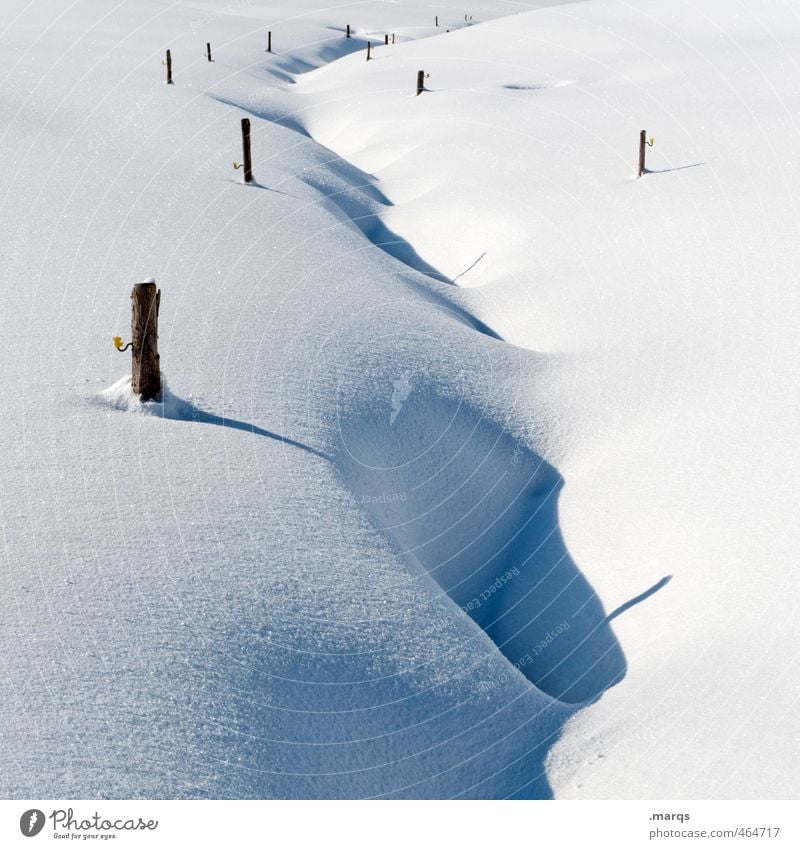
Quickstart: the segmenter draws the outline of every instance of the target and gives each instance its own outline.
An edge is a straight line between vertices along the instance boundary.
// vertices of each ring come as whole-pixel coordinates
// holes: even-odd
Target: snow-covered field
[[[0,599],[0,797],[23,798],[515,797],[520,798],[793,798],[800,787],[796,483],[800,462],[798,227],[800,223],[800,10],[788,0],[589,0],[575,3],[472,0],[425,2],[3,0],[0,10],[0,511],[3,587]],[[161,403],[140,404],[126,384],[131,362],[110,341],[129,334],[131,285],[153,275],[161,288],[160,353],[168,385]],[[240,118],[252,119],[255,184],[242,183]],[[635,179],[640,129],[654,138],[643,179]],[[175,85],[165,86],[165,49],[172,50]],[[430,74],[416,97],[417,70]]]

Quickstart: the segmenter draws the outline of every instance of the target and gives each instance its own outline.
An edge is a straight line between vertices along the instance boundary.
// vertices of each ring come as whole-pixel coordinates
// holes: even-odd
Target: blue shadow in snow
[[[609,622],[623,613],[632,607],[640,603],[648,598],[668,584],[672,580],[673,575],[667,575],[660,580],[650,588],[639,595],[631,599],[618,607],[607,616],[605,621]]]
[[[330,457],[323,452],[306,444],[260,427],[251,423],[210,413],[199,408],[190,402],[180,398],[166,390],[166,397],[161,401],[147,402],[152,405],[151,414],[166,419],[218,426],[240,431],[274,440],[290,447],[305,451],[327,461],[331,461]]]
[[[242,431],[275,440],[285,445],[303,450],[323,459],[330,461],[331,458],[322,452],[312,447],[298,441],[264,429],[250,423],[215,415],[192,407],[192,415],[189,420],[202,424],[216,425]]]

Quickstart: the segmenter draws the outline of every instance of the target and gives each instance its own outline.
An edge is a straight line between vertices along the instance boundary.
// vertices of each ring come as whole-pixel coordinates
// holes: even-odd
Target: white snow
[[[532,3],[478,2],[326,4],[256,0],[243,4],[9,0],[0,11],[1,212],[0,369],[2,376],[0,503],[5,578],[0,611],[0,794],[15,798],[278,797],[788,798],[798,790],[795,474],[798,458],[796,172],[800,15],[783,0]],[[130,391],[130,355],[116,352],[110,339],[128,334],[130,286],[151,271],[162,291],[159,350],[170,379],[159,401],[142,403]],[[241,183],[240,117],[252,119],[255,184]],[[644,179],[634,179],[639,130],[655,138]],[[164,49],[172,51],[175,86],[164,87]],[[429,73],[423,95],[414,94],[419,69]]]

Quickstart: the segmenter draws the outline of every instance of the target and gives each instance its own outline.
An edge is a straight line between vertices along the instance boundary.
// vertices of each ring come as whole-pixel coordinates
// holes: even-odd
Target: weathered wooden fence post
[[[385,45],[388,45],[389,43],[389,36],[387,33],[385,36]]]
[[[351,28],[349,24],[346,27],[346,38],[351,38]]]
[[[392,44],[395,44],[395,33],[392,33]]]
[[[438,27],[439,27],[439,23],[438,14],[435,18],[435,26]]]
[[[171,50],[167,48],[166,52],[167,84],[173,85],[172,72],[172,63]]]
[[[367,49],[366,60],[370,62],[371,56],[371,46],[372,48],[371,42],[368,42]]]
[[[268,44],[266,53],[267,52],[272,52],[272,35],[271,31],[268,31]]]
[[[419,70],[417,76],[417,89],[416,93],[418,97],[424,90],[424,84],[425,74],[424,70]]]
[[[243,157],[244,179],[245,183],[249,183],[253,182],[251,153],[250,130],[250,122],[249,118],[242,118],[241,122],[243,151]]]
[[[138,395],[142,401],[148,401],[158,396],[161,391],[160,357],[158,351],[158,316],[160,304],[160,291],[154,281],[135,284],[131,293],[132,307],[131,332],[132,344],[132,366],[131,383],[132,391]]]
[[[646,136],[646,131],[642,130],[640,133],[639,156],[638,169],[638,177],[641,177],[646,171],[645,159],[646,153],[646,146],[653,146],[653,138],[648,143]]]
[[[639,154],[638,171],[638,177],[642,176],[645,170],[645,155],[646,135],[646,131],[642,130],[640,134]]]
[[[206,48],[207,46],[207,58],[208,62],[212,62],[213,61],[212,56],[211,44],[207,42]]]

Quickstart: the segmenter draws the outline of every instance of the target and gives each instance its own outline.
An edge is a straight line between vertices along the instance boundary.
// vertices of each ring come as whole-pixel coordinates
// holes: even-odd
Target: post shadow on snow
[[[512,91],[537,91],[546,90],[552,88],[552,84],[542,83],[533,83],[529,84],[523,83],[510,83],[500,86],[504,89]]]
[[[480,256],[463,271],[454,277],[452,279],[451,283],[455,284],[457,280],[469,273],[471,271],[486,257],[487,253],[485,250]]]
[[[190,421],[202,424],[216,425],[242,431],[275,440],[285,445],[303,450],[329,462],[331,458],[321,451],[298,441],[264,429],[249,423],[212,414],[192,406]]]
[[[291,194],[275,188],[262,184],[255,178],[249,183],[247,183],[240,179],[240,180],[229,178],[226,181],[247,188],[252,188],[261,189],[269,192],[283,195],[297,200],[301,199]]]
[[[645,600],[660,590],[670,582],[673,576],[667,575],[660,579],[656,584],[637,596],[622,604],[606,617],[606,621],[609,622],[629,609]]]
[[[288,446],[305,451],[330,462],[331,458],[321,451],[303,443],[257,426],[251,423],[214,414],[203,410],[197,407],[192,403],[176,396],[167,388],[160,399],[146,403],[151,407],[151,413],[161,418],[179,421],[186,421],[202,424],[214,425],[241,431],[274,440]]]
[[[657,174],[683,170],[701,166],[705,164],[704,162],[699,162],[693,164],[662,169],[654,169],[644,168],[644,174]]]

